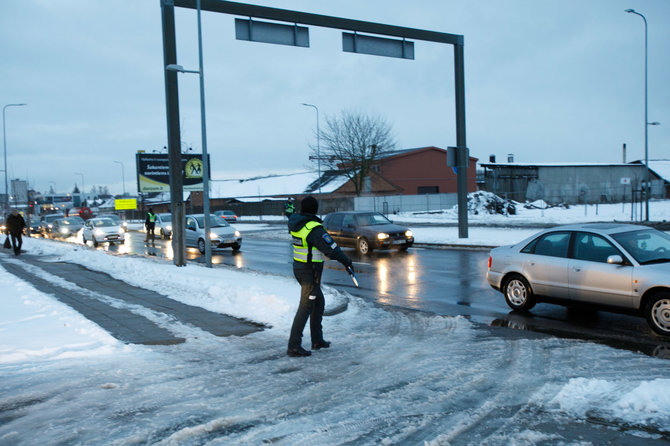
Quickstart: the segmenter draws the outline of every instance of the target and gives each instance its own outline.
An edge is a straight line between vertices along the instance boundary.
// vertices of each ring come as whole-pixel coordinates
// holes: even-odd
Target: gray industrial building
[[[486,163],[480,164],[484,171],[482,188],[501,197],[521,202],[543,200],[549,204],[605,203],[639,201],[645,178],[645,166],[639,162],[623,164],[600,164],[596,163],[554,164]],[[649,175],[652,198],[666,198],[667,181],[653,169],[654,165],[650,161],[650,171]]]

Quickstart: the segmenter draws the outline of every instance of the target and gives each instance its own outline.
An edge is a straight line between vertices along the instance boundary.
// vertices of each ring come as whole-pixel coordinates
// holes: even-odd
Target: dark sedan
[[[84,225],[84,221],[81,217],[77,216],[68,217],[55,220],[52,224],[51,233],[51,237],[67,238],[71,237],[76,236],[78,232],[82,229]]]
[[[361,255],[366,255],[374,249],[396,249],[405,250],[412,246],[414,239],[412,232],[408,228],[394,224],[383,215],[376,212],[353,211],[349,212],[337,212],[329,214],[324,218],[324,226],[333,239],[342,246],[355,247]]]

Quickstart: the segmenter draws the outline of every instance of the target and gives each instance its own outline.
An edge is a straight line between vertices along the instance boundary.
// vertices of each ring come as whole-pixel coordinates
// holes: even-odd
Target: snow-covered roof
[[[318,172],[300,172],[291,174],[279,175],[271,175],[246,179],[217,180],[212,182],[211,193],[211,198],[243,198],[285,196],[298,195],[315,192],[318,188]],[[322,172],[321,192],[326,193],[332,193],[346,183],[348,179],[345,175],[341,175],[334,172]]]
[[[649,169],[653,171],[660,177],[666,181],[670,181],[670,160],[649,160]]]

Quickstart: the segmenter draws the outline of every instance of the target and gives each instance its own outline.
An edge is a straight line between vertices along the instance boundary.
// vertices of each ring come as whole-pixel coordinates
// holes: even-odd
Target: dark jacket
[[[332,240],[323,226],[319,225],[312,229],[306,238],[309,245],[316,247],[320,251],[328,257],[341,263],[346,267],[351,266],[352,262]],[[302,229],[309,221],[315,221],[322,224],[322,220],[316,216],[311,214],[305,214],[295,213],[289,217],[288,226],[290,232],[296,232]],[[300,262],[294,261],[294,267],[297,264],[312,267],[308,264],[305,264]]]
[[[21,234],[26,225],[25,221],[20,214],[15,215],[11,214],[7,217],[6,224],[6,229],[8,233],[16,235]]]

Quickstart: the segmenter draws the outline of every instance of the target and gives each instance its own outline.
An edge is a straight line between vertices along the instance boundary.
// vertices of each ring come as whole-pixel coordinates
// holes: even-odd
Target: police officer
[[[323,254],[334,260],[338,261],[348,268],[352,268],[352,262],[342,251],[332,239],[321,224],[322,220],[316,216],[318,209],[318,202],[314,197],[308,196],[301,201],[301,212],[292,214],[289,219],[288,226],[292,237],[293,253],[293,267],[294,275],[301,286],[300,302],[292,325],[287,352],[288,356],[299,357],[310,356],[311,352],[302,348],[301,344],[303,331],[308,318],[310,322],[310,331],[312,346],[312,351],[330,347],[330,342],[324,340],[321,324],[325,305],[325,300],[320,287],[324,258]]]
[[[153,209],[150,207],[145,220],[146,235],[145,240],[146,243],[149,239],[149,235],[151,235],[151,240],[153,244],[154,242],[155,234],[155,230],[156,214],[153,213]]]

